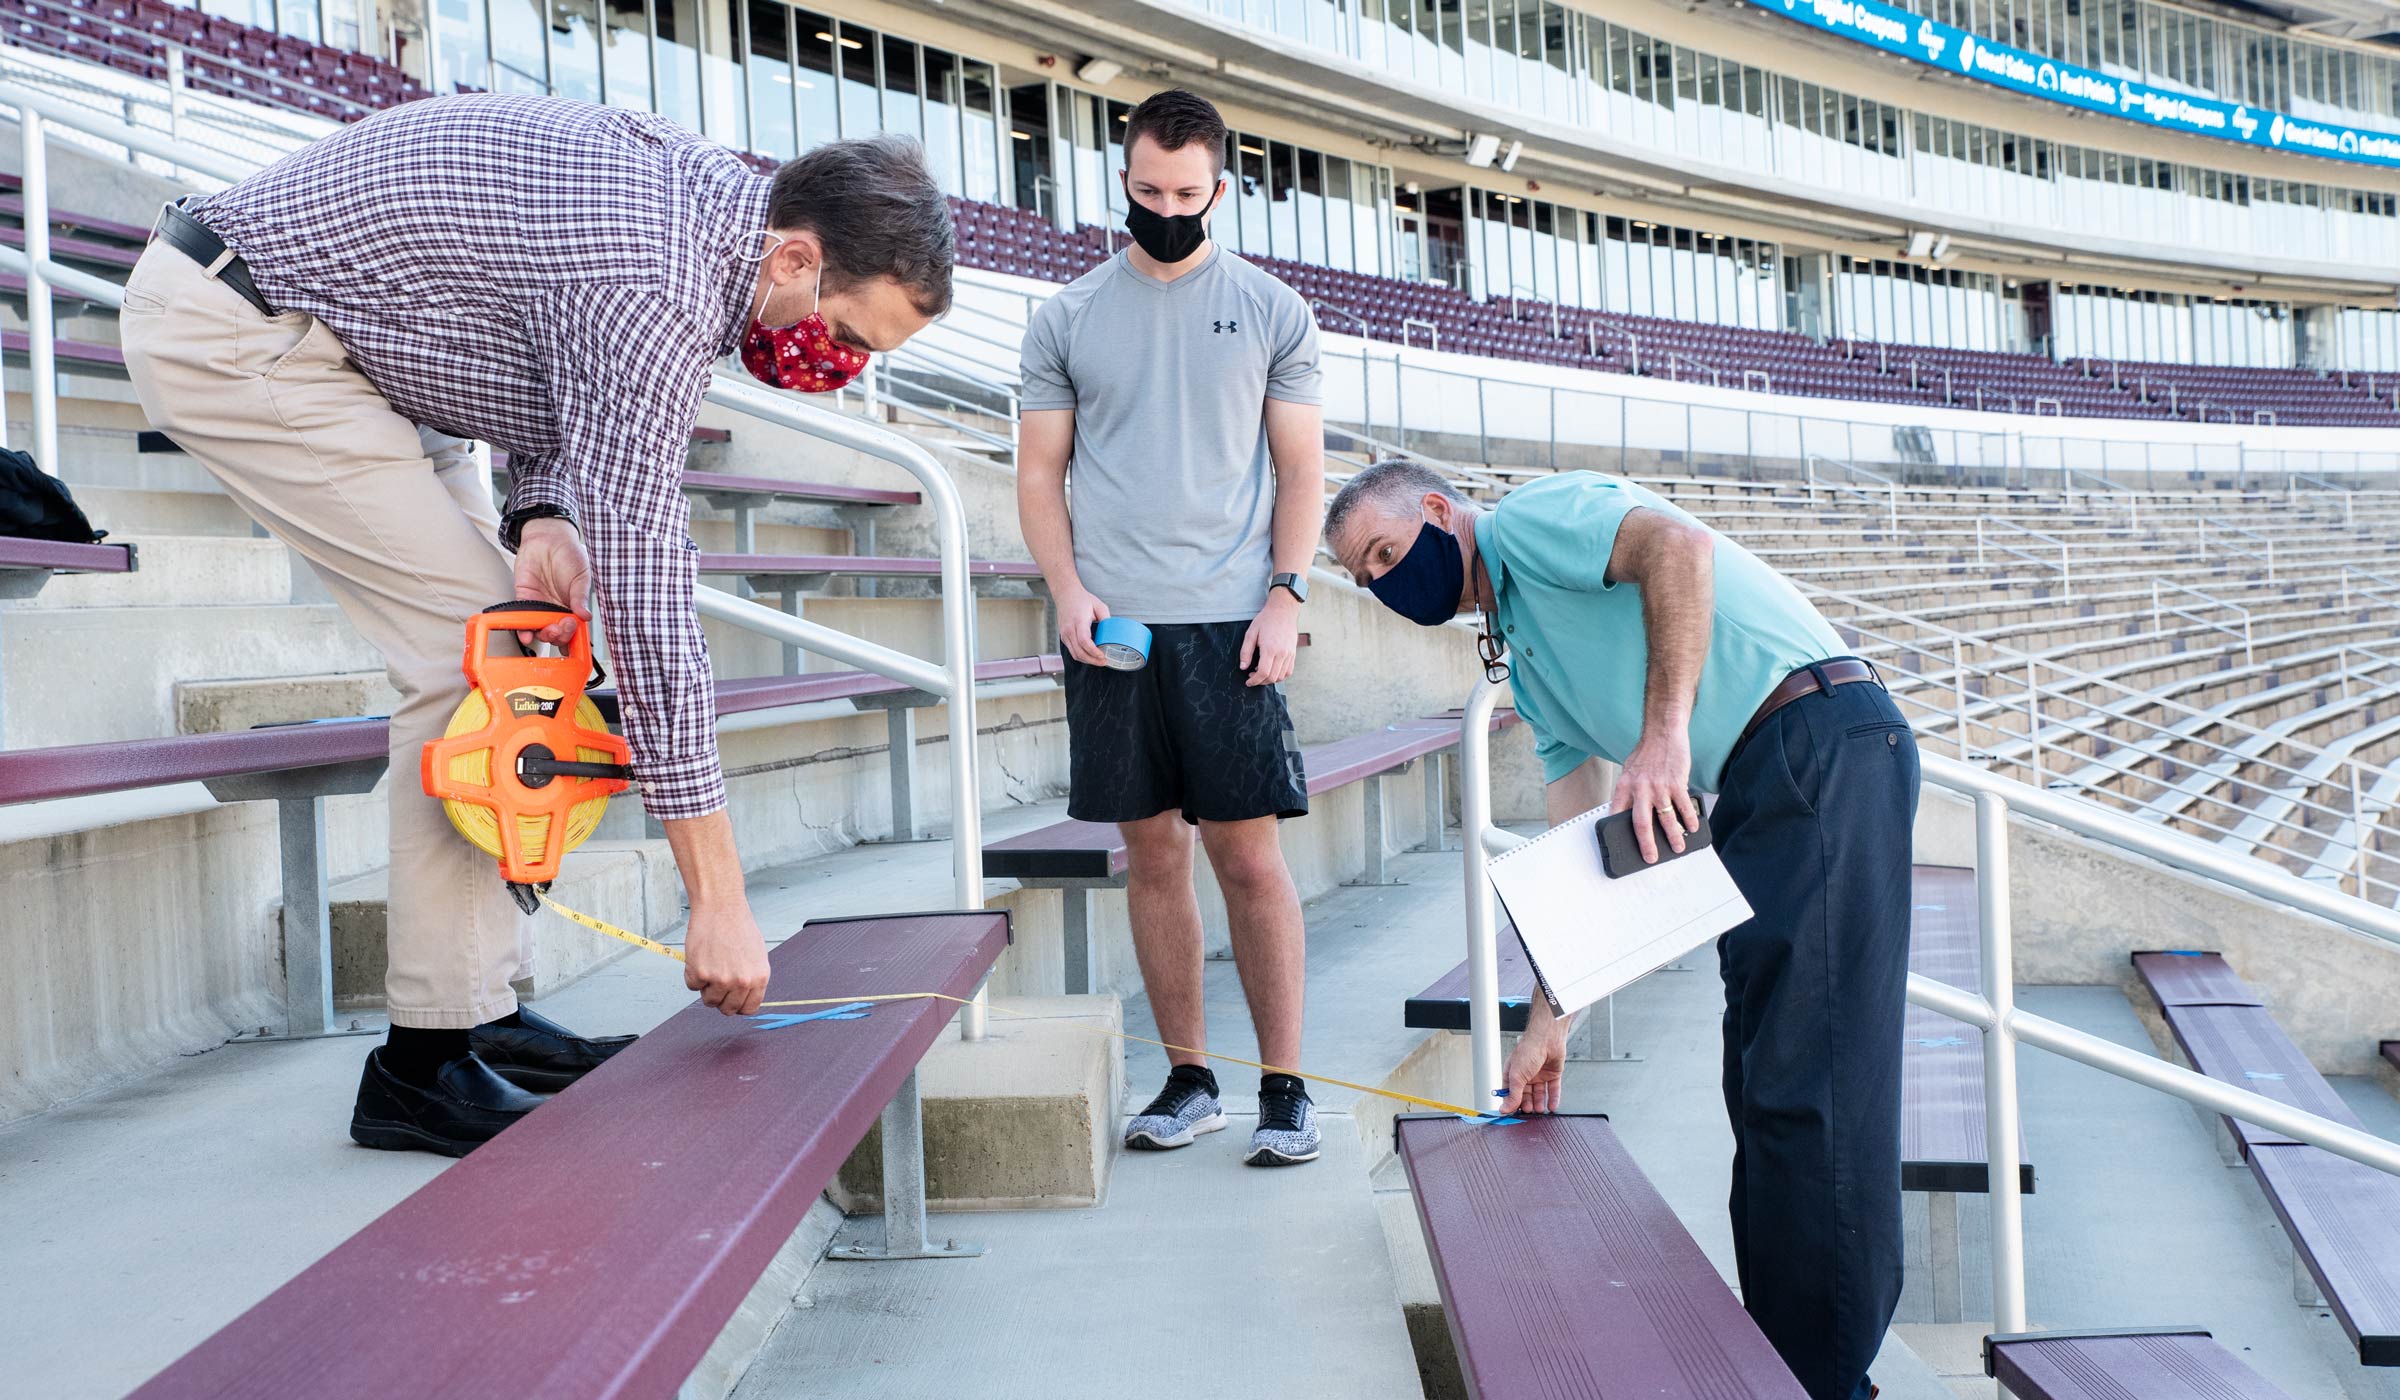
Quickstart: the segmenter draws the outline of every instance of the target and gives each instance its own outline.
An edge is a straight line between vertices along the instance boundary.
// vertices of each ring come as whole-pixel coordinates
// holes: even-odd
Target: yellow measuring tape
[[[1473,1119],[1498,1120],[1500,1115],[1478,1111],[1447,1102],[1394,1091],[1300,1069],[1275,1066],[1237,1056],[1180,1046],[1136,1034],[1067,1022],[1089,1032],[1180,1053],[1198,1055],[1267,1072],[1283,1074]],[[929,999],[968,1005],[971,999],[938,992],[894,993],[763,1001],[760,1009],[819,1007]],[[565,917],[594,931],[681,962],[685,960],[682,951],[564,906],[543,893],[540,902]],[[986,1006],[987,1012],[1011,1019],[1035,1021],[1053,1019]]]

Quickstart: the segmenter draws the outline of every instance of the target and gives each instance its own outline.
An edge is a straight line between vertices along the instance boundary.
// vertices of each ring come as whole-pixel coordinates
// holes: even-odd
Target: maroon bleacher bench
[[[940,579],[943,562],[937,558],[846,555],[792,555],[741,553],[703,553],[698,556],[698,572],[704,575],[731,575],[747,578],[762,591],[779,591],[785,587],[806,591],[819,588],[834,577],[867,578]],[[1041,580],[1039,567],[1028,561],[971,560],[967,567],[972,580]]]
[[[2199,1327],[2048,1331],[1988,1336],[1983,1343],[1984,1373],[1999,1380],[2018,1400],[2287,1400],[2287,1393],[2261,1377]]]
[[[60,573],[122,573],[134,571],[139,563],[135,544],[81,543],[8,536],[0,536],[0,598],[22,598],[37,594],[50,577]]]
[[[729,511],[733,516],[735,553],[756,553],[756,511],[779,500],[833,507],[851,534],[851,553],[869,556],[875,554],[877,517],[893,508],[921,504],[919,492],[854,486],[843,484],[768,479],[728,473],[686,470],[682,480],[683,490],[711,506]],[[726,430],[700,429],[694,440],[705,441],[699,434]]]
[[[743,678],[719,682],[716,689],[718,717],[827,701],[847,701],[861,711],[883,711],[887,726],[887,772],[891,810],[890,841],[911,841],[923,839],[914,797],[919,712],[945,703],[941,697],[879,674],[862,671],[840,671],[769,677]],[[1012,681],[1048,680],[1056,683],[1063,673],[1063,660],[1054,654],[977,662],[973,676],[978,687]],[[593,691],[593,698],[613,725],[619,720],[617,695],[611,690]]]
[[[135,1391],[140,1400],[486,1400],[500,1396],[641,1400],[674,1395],[887,1103],[900,1094],[914,1111],[912,1072],[958,1008],[930,999],[874,1004],[858,1019],[729,1018],[695,1003],[388,1211]],[[770,998],[928,991],[970,996],[1009,940],[1005,913],[974,911],[812,921],[771,952]]]
[[[1129,852],[1117,825],[1069,820],[986,845],[985,875],[1016,880],[1025,887],[1061,890],[1065,991],[1074,995],[1091,991],[1091,938],[1094,891],[1125,886]],[[1439,756],[1459,743],[1458,719],[1438,716],[1396,723],[1381,730],[1309,747],[1301,752],[1310,797],[1356,782],[1365,782],[1365,873],[1354,885],[1389,885],[1385,872],[1388,842],[1383,807],[1383,778],[1407,771],[1418,759],[1433,758],[1426,785],[1430,842],[1440,843],[1444,808]],[[1494,713],[1491,728],[1499,730],[1517,723],[1513,709]]]
[[[2243,1159],[2294,1246],[2296,1289],[2318,1294],[2351,1337],[2363,1366],[2400,1366],[2400,1180],[2263,1127],[2220,1116],[2233,1152]],[[2135,970],[2154,997],[2180,1055],[2200,1073],[2356,1129],[2364,1124],[2279,1026],[2252,987],[2214,951],[2178,950],[2134,953]]]
[[[273,801],[277,810],[286,1024],[275,1038],[316,1036],[335,1031],[329,876],[325,851],[325,798],[369,792],[385,774],[390,744],[386,717],[361,717],[265,726],[243,731],[0,752],[0,805],[67,799],[198,782],[219,802]],[[717,700],[719,717],[844,698],[864,708],[934,703],[933,697],[879,675],[852,671],[719,682]],[[1057,675],[1062,665],[1054,655],[978,663],[975,677],[983,683]],[[913,783],[913,747],[895,749],[890,759],[896,796]],[[605,689],[592,695],[612,725],[618,721],[616,694]],[[907,835],[911,812],[904,801],[895,807],[896,834]]]
[[[1468,1394],[1491,1400],[1639,1396],[1675,1400],[1796,1400],[1805,1394],[1672,1210],[1634,1164],[1603,1115],[1548,1115],[1492,1125],[1445,1114],[1403,1114],[1395,1122],[1396,1151],[1407,1173]]]
[[[2388,1040],[2379,1042],[2379,1049],[2382,1056],[2395,1070],[2400,1070],[2400,1040]]]
[[[1986,1193],[1989,1180],[1980,1038],[1978,1032],[1913,1005],[1908,1008],[1903,1040],[1903,1190],[1928,1194],[1929,1289],[1933,1321],[1958,1321],[1963,1315],[1962,1265],[1956,1195]],[[1921,865],[1914,867],[1910,970],[1971,992],[1978,991],[1975,879],[1971,869]],[[1410,1028],[1465,1032],[1470,1028],[1468,964],[1462,960],[1404,1003],[1403,1023]],[[1524,1031],[1536,980],[1512,928],[1504,927],[1497,944],[1501,1031],[1512,1035]],[[2035,1168],[2020,1141],[2020,1191],[2035,1190]],[[1607,1054],[1616,1053],[1612,1034]]]
[[[60,363],[90,369],[100,369],[123,373],[125,365],[122,350],[116,346],[59,338],[53,341],[55,357]],[[0,350],[12,356],[26,356],[30,354],[31,338],[27,331],[10,330],[0,333]]]

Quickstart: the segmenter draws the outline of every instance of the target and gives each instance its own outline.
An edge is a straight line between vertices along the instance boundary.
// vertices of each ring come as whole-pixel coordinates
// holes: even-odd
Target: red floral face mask
[[[870,355],[836,343],[820,312],[812,307],[812,312],[790,327],[769,327],[754,318],[745,335],[741,351],[743,365],[756,379],[775,387],[805,393],[824,393],[841,389],[866,367]],[[821,300],[822,264],[819,265],[816,300]]]

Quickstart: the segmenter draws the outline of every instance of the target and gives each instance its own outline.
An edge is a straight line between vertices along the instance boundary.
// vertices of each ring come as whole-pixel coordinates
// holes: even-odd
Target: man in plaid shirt
[[[764,943],[746,901],[716,750],[709,650],[692,606],[696,558],[679,480],[708,379],[728,352],[771,385],[833,389],[949,308],[953,246],[948,207],[914,143],[894,138],[834,143],[786,164],[771,178],[662,117],[553,99],[476,95],[411,102],[313,144],[226,191],[168,208],[126,288],[121,341],[149,421],[204,464],[257,521],[308,559],[354,625],[381,649],[401,699],[391,719],[388,1041],[369,1055],[351,1131],[362,1144],[464,1154],[630,1040],[579,1038],[515,1005],[527,926],[487,858],[460,838],[410,775],[467,691],[457,662],[466,617],[508,598],[550,600],[573,611],[539,636],[564,642],[597,592],[644,807],[664,825],[690,900],[687,983],[727,1014],[755,1011],[769,975]],[[505,517],[462,439],[507,451],[513,482]]]

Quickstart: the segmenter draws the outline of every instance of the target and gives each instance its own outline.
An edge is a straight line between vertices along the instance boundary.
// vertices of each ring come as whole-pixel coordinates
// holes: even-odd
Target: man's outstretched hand
[[[1528,1027],[1512,1051],[1504,1069],[1506,1093],[1497,1110],[1501,1114],[1553,1113],[1563,1105],[1563,1080],[1568,1022],[1553,1016],[1545,999],[1537,992],[1529,1012]]]
[[[575,525],[553,516],[528,520],[521,526],[514,570],[515,595],[518,599],[552,602],[571,609],[572,614],[533,632],[518,632],[518,641],[529,648],[536,641],[565,646],[578,626],[589,621],[590,561]]]
[[[704,1004],[730,1015],[751,1015],[758,1010],[768,984],[770,967],[762,935],[745,901],[727,905],[693,908],[687,924],[685,945],[686,987],[700,993]]]

